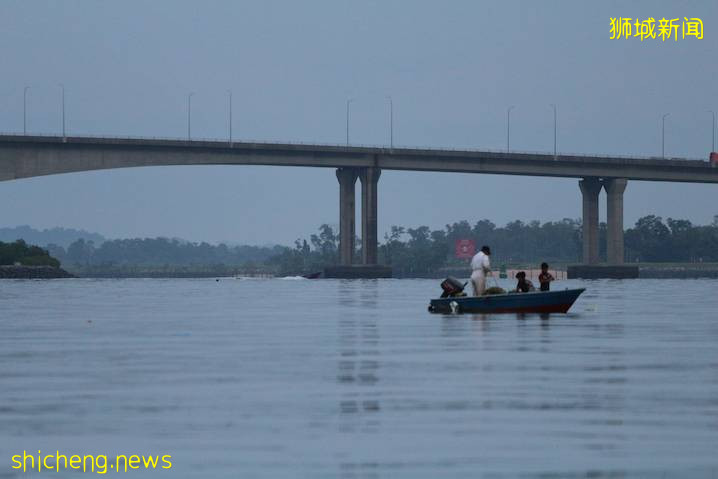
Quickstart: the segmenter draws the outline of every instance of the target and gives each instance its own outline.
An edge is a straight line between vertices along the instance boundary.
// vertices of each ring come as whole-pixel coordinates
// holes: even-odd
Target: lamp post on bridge
[[[556,153],[557,149],[556,146],[556,141],[557,117],[558,115],[555,104],[551,103],[551,105],[553,108],[553,158],[555,161],[556,157]]]
[[[194,94],[194,92],[190,92],[188,95],[188,99],[187,118],[187,138],[189,142],[191,139],[191,99]]]
[[[715,124],[716,120],[716,115],[715,111],[711,110],[707,111],[712,114],[712,147],[711,152],[715,152],[716,151],[715,144],[715,136],[716,128]]]
[[[23,93],[23,135],[27,135],[26,120],[26,107],[27,91],[28,91],[30,87],[25,85]]]
[[[510,116],[511,110],[516,107],[512,105],[507,110],[507,153],[510,152]]]
[[[665,159],[665,119],[671,114],[669,113],[665,113],[662,117],[662,159]]]
[[[346,102],[346,145],[349,146],[349,109],[350,105],[354,100],[353,98],[349,98]]]
[[[63,140],[66,136],[65,121],[65,89],[64,84],[60,83],[59,86],[61,89],[62,111],[62,134]]]
[[[227,90],[228,95],[229,107],[229,130],[228,128],[229,135],[229,139],[230,147],[232,144],[232,92],[231,90]]]
[[[390,148],[393,149],[393,101],[391,96],[387,96],[386,98],[388,99],[390,108]]]

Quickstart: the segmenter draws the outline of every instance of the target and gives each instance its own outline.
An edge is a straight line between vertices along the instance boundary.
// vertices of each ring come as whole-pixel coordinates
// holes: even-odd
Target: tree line
[[[255,265],[263,265],[266,260],[281,253],[287,247],[279,246],[229,246],[225,244],[213,245],[205,242],[197,243],[165,238],[146,238],[106,240],[98,246],[93,242],[81,238],[70,244],[66,249],[58,245],[51,244],[46,246],[50,253],[73,271],[111,269],[122,270],[129,266],[144,266],[148,267],[167,266],[195,267],[197,269],[205,269],[209,266],[226,267],[251,267]]]
[[[421,276],[435,274],[443,268],[466,267],[468,260],[455,258],[455,241],[461,239],[473,240],[478,248],[485,244],[492,248],[492,264],[514,265],[537,264],[544,261],[556,264],[580,263],[582,253],[582,226],[580,220],[572,219],[550,222],[530,222],[514,221],[500,227],[484,218],[473,224],[463,221],[448,224],[442,229],[433,230],[427,226],[412,228],[393,225],[379,246],[379,263],[392,266],[395,276]],[[651,215],[640,218],[632,228],[625,230],[625,260],[630,262],[718,262],[718,215],[710,225],[693,225],[690,221],[669,218],[664,221],[661,217]],[[321,270],[325,266],[337,263],[339,236],[327,225],[322,225],[318,234],[312,235],[309,240],[298,239],[293,249],[287,249],[267,261],[281,271],[309,272]],[[606,222],[599,225],[599,257],[606,261]],[[361,257],[361,247],[354,253],[357,260]]]
[[[689,220],[669,218],[664,222],[660,216],[650,215],[639,219],[633,228],[628,229],[625,233],[625,253],[627,262],[713,262],[718,261],[718,215],[714,216],[712,223],[708,225],[693,225]]]
[[[164,238],[107,240],[97,246],[91,241],[80,239],[67,246],[47,245],[49,253],[72,271],[93,270],[141,271],[145,268],[159,269],[176,266],[187,272],[193,269],[204,271],[229,271],[232,267],[277,274],[299,274],[319,271],[338,262],[339,235],[328,225],[324,224],[307,239],[297,239],[293,247],[281,246],[230,246],[223,244],[196,243]],[[582,246],[581,220],[572,219],[546,222],[533,221],[529,222],[515,221],[499,226],[483,218],[475,223],[459,221],[441,228],[392,226],[379,244],[379,263],[392,266],[396,276],[421,276],[435,274],[443,268],[466,267],[467,260],[455,258],[455,240],[473,239],[477,248],[484,244],[491,245],[493,265],[522,265],[546,261],[555,265],[581,262]],[[626,262],[718,262],[718,215],[710,225],[694,225],[690,221],[649,215],[641,218],[624,233]],[[605,260],[606,225],[602,222],[599,226],[600,246],[599,255]],[[356,237],[355,262],[361,257],[361,241]]]
[[[379,246],[378,263],[392,266],[395,275],[407,277],[431,275],[446,267],[466,267],[468,260],[455,258],[455,241],[461,239],[472,239],[478,248],[484,244],[490,245],[493,251],[493,263],[498,264],[513,264],[532,261],[538,259],[557,262],[579,262],[581,251],[580,221],[565,219],[561,221],[541,223],[537,221],[526,223],[519,221],[510,222],[502,228],[487,220],[481,220],[472,225],[467,220],[445,225],[444,229],[433,230],[427,226],[412,228],[393,225]],[[319,271],[325,266],[337,263],[339,236],[329,225],[320,226],[319,234],[312,235],[309,240],[297,239],[294,248],[286,250],[267,261],[281,271],[297,271],[306,272]],[[358,238],[355,243],[359,246],[354,254],[357,263],[361,255],[361,244]]]

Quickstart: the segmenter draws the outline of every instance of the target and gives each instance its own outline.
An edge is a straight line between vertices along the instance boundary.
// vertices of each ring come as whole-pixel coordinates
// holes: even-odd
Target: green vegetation
[[[0,265],[13,265],[18,263],[24,266],[46,266],[59,267],[61,262],[49,255],[48,251],[36,246],[27,245],[22,239],[11,243],[0,242]]]
[[[234,246],[194,243],[165,238],[145,239],[106,240],[97,247],[93,241],[80,239],[67,246],[47,245],[49,253],[60,260],[68,269],[80,275],[103,276],[213,276],[239,274],[264,274],[293,275],[319,271],[338,262],[339,235],[328,225],[323,225],[308,239],[297,239],[294,247],[274,246]],[[395,276],[402,277],[435,275],[445,268],[466,268],[468,261],[454,257],[455,240],[472,239],[478,248],[484,244],[490,245],[493,252],[492,261],[493,265],[527,266],[546,261],[555,266],[580,262],[582,249],[581,222],[572,218],[555,222],[512,222],[500,227],[488,220],[480,220],[473,224],[463,221],[447,225],[443,229],[433,230],[426,226],[411,228],[393,226],[379,246],[379,263],[392,266]],[[625,232],[626,261],[643,263],[678,262],[699,264],[718,261],[718,215],[710,225],[697,226],[686,220],[666,219],[651,215],[641,218]],[[2,246],[0,262],[30,264],[59,264],[47,251],[17,242]],[[606,224],[599,226],[601,258],[605,260]],[[360,249],[354,253],[357,264],[362,254]]]
[[[305,240],[296,239],[294,249],[286,248],[279,254],[267,260],[266,264],[279,274],[284,275],[295,275],[320,271],[326,266],[337,264],[338,260],[338,251],[339,237],[329,225],[324,224],[319,229],[319,234],[311,235],[309,243]],[[358,258],[361,252],[356,252]]]
[[[702,226],[694,225],[689,221],[669,218],[664,222],[661,217],[650,215],[638,220],[633,228],[627,230],[625,234],[625,240],[626,260],[632,262],[678,262],[697,263],[718,261],[718,214],[711,224]]]
[[[255,246],[241,246],[231,247],[224,244],[212,245],[205,243],[194,243],[165,238],[107,240],[97,247],[94,242],[80,239],[69,245],[67,249],[57,245],[48,245],[48,249],[52,255],[60,259],[67,269],[77,274],[95,276],[99,275],[136,276],[148,275],[183,276],[215,276],[236,274],[239,270],[260,273],[268,272],[269,267],[264,264],[270,258],[278,255],[289,248],[278,246],[259,247]]]
[[[535,262],[538,258],[552,262],[575,262],[579,260],[581,248],[580,222],[567,219],[562,221],[542,223],[538,222],[524,223],[520,221],[512,222],[501,228],[487,220],[481,220],[472,226],[467,220],[449,225],[444,229],[432,231],[429,227],[407,228],[394,225],[379,246],[379,263],[392,266],[395,276],[404,277],[431,275],[446,267],[466,267],[467,260],[454,258],[454,247],[456,239],[474,239],[478,248],[483,244],[491,245],[495,264],[508,263]],[[319,235],[312,235],[309,242],[305,240],[296,240],[294,249],[288,249],[267,262],[282,272],[304,272],[319,271],[326,265],[337,264],[339,238],[328,225],[321,225]],[[361,249],[354,255],[357,260],[361,257]]]
[[[535,262],[539,260],[555,263],[578,262],[581,254],[580,221],[565,219],[561,221],[541,223],[537,221],[526,223],[519,221],[511,222],[500,228],[488,220],[481,220],[472,225],[467,220],[447,225],[444,229],[431,231],[428,227],[408,228],[393,226],[390,233],[385,235],[384,242],[380,247],[380,260],[392,266],[396,276],[421,276],[433,273],[444,267],[466,267],[468,260],[455,258],[455,241],[461,239],[472,239],[475,243],[478,250],[483,244],[492,247],[492,264],[518,264]]]
[[[566,219],[557,222],[529,222],[513,221],[500,228],[488,220],[480,220],[472,225],[467,220],[451,224],[440,230],[432,230],[426,226],[411,228],[393,226],[379,247],[379,263],[393,266],[394,276],[403,277],[433,275],[443,268],[467,267],[467,260],[454,258],[455,239],[473,239],[478,249],[482,244],[491,245],[493,265],[507,264],[512,266],[536,264],[546,261],[555,266],[581,262],[582,242],[581,221]],[[626,260],[630,262],[683,262],[694,263],[718,261],[718,215],[710,225],[698,226],[688,221],[668,218],[665,222],[659,217],[651,215],[639,219],[634,226],[625,232]],[[294,249],[288,249],[267,261],[281,272],[301,272],[320,271],[323,266],[337,263],[338,237],[328,225],[322,225],[319,235],[312,235],[309,242],[297,239]],[[605,261],[606,223],[599,226],[601,258]],[[357,260],[361,255],[361,251],[357,251]]]

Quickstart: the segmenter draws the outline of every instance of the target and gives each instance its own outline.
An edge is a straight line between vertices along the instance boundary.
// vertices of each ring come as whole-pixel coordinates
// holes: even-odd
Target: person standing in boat
[[[549,265],[545,261],[541,265],[541,272],[538,277],[540,284],[540,291],[550,291],[550,283],[556,279],[548,272]]]
[[[472,258],[471,263],[472,271],[471,280],[475,296],[482,296],[486,289],[486,276],[491,273],[489,257],[491,253],[489,246],[484,245],[478,253]]]

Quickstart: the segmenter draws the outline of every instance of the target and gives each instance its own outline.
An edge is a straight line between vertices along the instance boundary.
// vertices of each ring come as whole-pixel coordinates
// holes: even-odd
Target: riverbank
[[[234,266],[214,265],[194,265],[190,266],[178,265],[144,266],[135,266],[131,265],[121,266],[104,266],[77,267],[69,266],[68,270],[77,277],[88,278],[204,278],[245,276],[250,277],[274,277],[274,272],[268,269],[244,268]]]
[[[639,265],[639,278],[670,279],[687,279],[710,278],[718,278],[718,263],[643,263]]]
[[[73,278],[74,276],[63,269],[58,267],[46,266],[33,266],[10,265],[6,266],[0,266],[0,279],[54,279]]]
[[[74,277],[89,278],[203,278],[226,277],[260,277],[265,278],[290,275],[268,270],[246,269],[231,267],[163,267],[149,268],[143,267],[111,268],[105,269],[97,267],[89,269],[75,269],[71,268],[69,272],[62,269],[45,266],[0,266],[0,278],[11,279],[49,279]],[[648,279],[677,279],[718,278],[718,263],[638,263],[639,278]],[[395,274],[394,278],[415,279],[419,278],[432,279],[442,279],[448,276],[467,279],[471,274],[470,268],[441,268],[433,273],[407,275]],[[540,272],[534,267],[515,265],[509,265],[506,270],[507,277],[512,279],[517,271],[522,270],[526,272],[529,279],[535,280]],[[549,269],[557,280],[566,280],[566,265],[558,264]],[[499,272],[497,267],[496,276]]]

